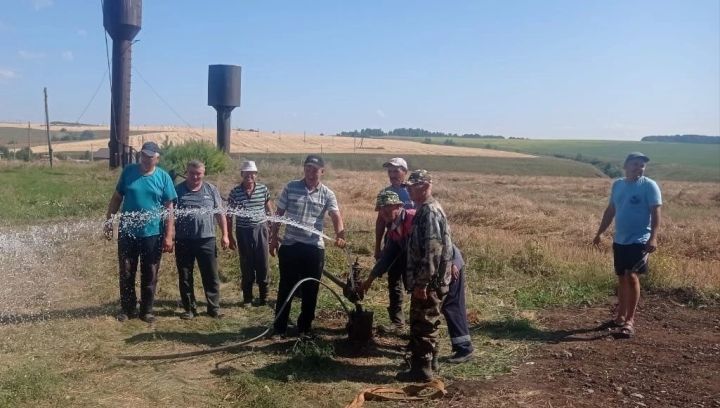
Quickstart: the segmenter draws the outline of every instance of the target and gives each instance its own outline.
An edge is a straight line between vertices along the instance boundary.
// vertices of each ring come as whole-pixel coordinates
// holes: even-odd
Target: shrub
[[[24,147],[17,151],[16,152],[16,156],[15,154],[16,159],[25,161],[29,161],[33,160],[35,155],[34,154],[29,147]]]
[[[163,143],[160,166],[171,174],[173,179],[178,175],[184,174],[187,163],[191,160],[197,160],[201,161],[205,164],[206,174],[215,174],[223,172],[228,166],[230,160],[228,155],[218,149],[212,144],[208,142],[198,141],[190,141],[180,145],[176,145],[172,143]]]

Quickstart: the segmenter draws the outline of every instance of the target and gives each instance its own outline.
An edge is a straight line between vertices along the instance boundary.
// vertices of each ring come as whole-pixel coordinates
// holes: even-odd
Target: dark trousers
[[[196,307],[193,272],[195,261],[197,262],[207,303],[207,313],[217,312],[219,308],[219,300],[220,296],[219,289],[220,284],[218,272],[217,249],[214,237],[200,239],[180,239],[176,241],[175,250],[175,256],[179,280],[179,291],[184,311],[194,311]]]
[[[278,252],[280,279],[275,313],[277,318],[274,324],[275,333],[286,333],[292,298],[286,308],[281,314],[279,311],[294,285],[301,279],[311,277],[320,280],[324,266],[324,249],[308,244],[297,243],[290,245],[282,245]],[[312,321],[314,320],[319,288],[319,282],[309,281],[302,284],[301,311],[297,321],[297,326],[300,333],[310,332]]]
[[[243,294],[243,301],[247,303],[252,301],[253,297],[252,289],[255,282],[257,282],[259,290],[259,298],[265,300],[268,292],[268,272],[269,268],[268,247],[268,229],[267,224],[262,223],[252,227],[240,227],[236,228],[236,233],[241,272],[241,287]]]
[[[403,315],[402,308],[404,293],[404,276],[406,265],[407,252],[397,242],[386,239],[385,244],[381,252],[380,257],[375,265],[372,272],[373,276],[380,276],[387,271],[388,277],[388,287],[389,307],[387,308],[391,323],[398,325],[403,325],[405,320]]]
[[[162,251],[162,235],[157,235],[146,237],[133,237],[121,234],[118,240],[119,282],[121,307],[126,314],[136,314],[137,300],[135,288],[135,281],[139,258],[141,274],[140,283],[140,315],[152,313],[155,293]]]
[[[453,352],[468,352],[473,350],[467,317],[464,288],[465,290],[464,267],[460,272],[458,279],[450,282],[449,291],[444,300],[441,309],[447,323],[448,331],[450,338]]]

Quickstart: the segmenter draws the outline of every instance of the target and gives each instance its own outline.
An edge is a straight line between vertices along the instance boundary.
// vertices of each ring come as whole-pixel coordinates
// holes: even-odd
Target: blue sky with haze
[[[720,134],[720,0],[668,1],[557,1],[406,1],[402,0],[330,1],[242,1],[146,0],[143,5],[143,27],[133,48],[132,124],[183,124],[183,120],[198,126],[214,127],[215,112],[206,105],[208,64],[237,64],[243,67],[242,106],[233,112],[233,127],[329,133],[366,127],[382,128],[415,127],[447,132],[492,134],[536,138],[638,139],[649,134]],[[79,121],[89,123],[109,122],[109,85],[100,0],[0,0],[0,121],[39,121],[43,118],[42,87],[49,89],[51,120],[76,121],[99,85],[101,90]],[[170,104],[178,116],[156,96],[155,91]]]

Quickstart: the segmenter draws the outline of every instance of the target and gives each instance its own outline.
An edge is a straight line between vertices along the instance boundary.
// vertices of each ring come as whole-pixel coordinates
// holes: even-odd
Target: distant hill
[[[678,143],[685,143],[708,144],[720,144],[720,136],[692,135],[669,135],[667,136],[647,136],[642,138],[641,141],[667,142]]]

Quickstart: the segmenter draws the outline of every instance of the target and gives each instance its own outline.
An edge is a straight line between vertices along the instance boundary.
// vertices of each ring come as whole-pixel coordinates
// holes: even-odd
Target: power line
[[[194,130],[192,125],[179,114],[170,104],[167,100],[164,99],[141,73],[134,65],[133,70],[137,73],[140,78],[148,87],[163,104],[165,104],[167,108],[171,110],[177,118],[181,120],[188,128],[193,129],[191,132],[198,136],[204,138],[204,135],[201,134]]]
[[[75,123],[80,123],[81,118],[82,118],[90,106],[94,101],[99,91],[104,83],[105,77],[107,70],[101,75],[101,79],[96,88],[92,96],[80,115],[79,116],[76,120]]]

